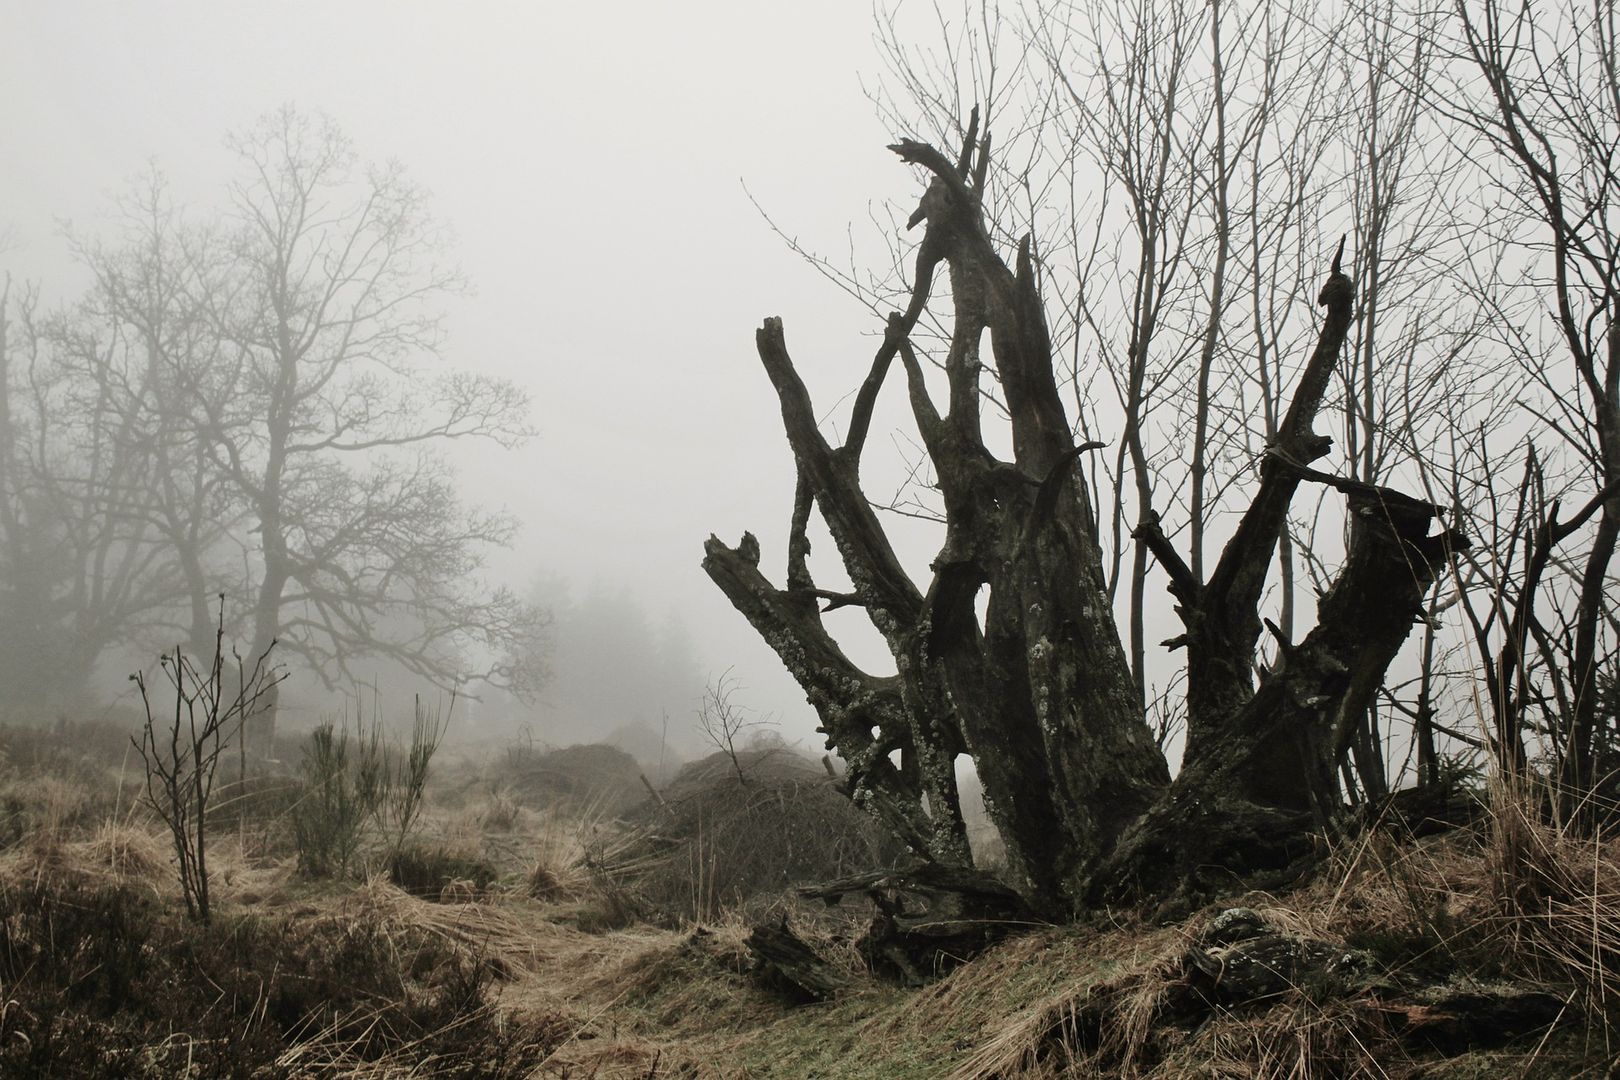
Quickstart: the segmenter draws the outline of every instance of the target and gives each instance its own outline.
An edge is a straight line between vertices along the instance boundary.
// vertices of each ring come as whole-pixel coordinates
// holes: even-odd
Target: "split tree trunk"
[[[970,864],[954,778],[956,756],[972,757],[1016,884],[1037,913],[1059,915],[1089,901],[1172,891],[1199,877],[1207,863],[1237,873],[1293,861],[1339,802],[1332,770],[1350,718],[1370,701],[1456,537],[1426,535],[1436,509],[1407,496],[1311,471],[1331,441],[1310,431],[1351,321],[1352,287],[1336,263],[1320,300],[1327,310],[1319,341],[1263,470],[1259,492],[1207,583],[1197,579],[1150,519],[1140,533],[1169,572],[1188,629],[1190,730],[1186,764],[1174,783],[1149,730],[1107,591],[1090,495],[1076,460],[1097,445],[1077,446],[1056,385],[1052,349],[1027,238],[1009,268],[988,239],[981,204],[989,141],[978,143],[976,113],[957,161],[912,140],[890,148],[933,175],[911,224],[926,222],[908,309],[894,315],[857,399],[845,445],[830,446],[789,355],[780,319],[767,319],[757,335],[758,352],[778,397],[798,476],[783,589],[759,572],[757,543],[749,535],[734,549],[710,537],[703,568],[786,664],[817,711],[828,745],[848,763],[852,794],[928,862],[952,868]],[[1261,628],[1259,600],[1292,495],[1301,482],[1324,482],[1346,491],[1354,521],[1350,554],[1338,583],[1321,604],[1321,623],[1255,687],[1251,674]],[[896,356],[904,369],[913,416],[935,470],[946,513],[945,538],[925,590],[906,574],[861,487],[858,467],[876,397]],[[943,413],[932,397],[910,337],[942,263],[951,277],[952,335],[943,363],[949,390]],[[895,658],[896,676],[871,676],[846,657],[822,623],[824,609],[862,606]],[[1012,426],[1013,461],[1000,461],[985,448],[979,413],[985,332]],[[809,570],[807,524],[812,504],[825,520],[854,589],[847,596],[818,589]]]

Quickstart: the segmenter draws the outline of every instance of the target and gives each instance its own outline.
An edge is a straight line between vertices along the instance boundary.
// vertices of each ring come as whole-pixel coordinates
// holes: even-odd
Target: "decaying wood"
[[[754,975],[768,986],[801,1003],[829,1000],[847,987],[849,980],[783,923],[777,926],[757,925],[752,929],[746,943],[754,959]]]
[[[799,889],[800,896],[835,904],[848,895],[863,895],[872,901],[879,913],[857,944],[868,965],[879,974],[910,985],[920,985],[973,956],[1010,933],[1036,925],[1039,921],[1019,894],[986,872],[924,864],[908,869],[878,871]]]
[[[1370,704],[1392,659],[1422,611],[1422,598],[1437,571],[1467,540],[1453,532],[1428,533],[1433,508],[1380,488],[1350,494],[1351,531],[1348,558],[1335,584],[1319,602],[1318,625],[1302,641],[1283,652],[1278,663],[1230,714],[1205,714],[1206,727],[1194,754],[1192,737],[1182,769],[1163,800],[1131,828],[1095,878],[1094,900],[1213,892],[1254,872],[1283,870],[1312,857],[1313,835],[1332,830],[1340,806],[1332,769],[1349,736],[1351,720]]]
[[[1168,993],[1162,994],[1161,1019],[1186,1027],[1200,1024],[1212,1011],[1264,1007],[1283,996],[1307,993],[1317,1002],[1346,998],[1381,1016],[1394,1036],[1451,1054],[1500,1045],[1524,1036],[1533,1036],[1575,1015],[1566,1001],[1538,986],[1513,983],[1484,983],[1459,976],[1389,969],[1373,955],[1333,940],[1280,930],[1251,909],[1235,908],[1220,912],[1184,952]]]
[[[846,442],[831,446],[792,359],[781,320],[768,318],[755,336],[759,357],[775,390],[797,473],[784,588],[770,583],[749,552],[709,538],[703,568],[784,662],[816,709],[827,745],[846,761],[848,790],[938,872],[971,868],[955,782],[955,759],[971,756],[1025,910],[1054,917],[1089,903],[1215,889],[1258,870],[1280,870],[1309,857],[1341,808],[1333,768],[1354,716],[1366,708],[1419,611],[1424,590],[1465,539],[1434,524],[1437,508],[1393,490],[1341,479],[1313,468],[1332,442],[1312,429],[1351,324],[1354,292],[1337,254],[1319,299],[1325,313],[1315,346],[1261,468],[1256,495],[1207,580],[1199,580],[1151,516],[1137,534],[1166,569],[1186,632],[1190,717],[1185,765],[1173,784],[1154,737],[1115,623],[1085,476],[1074,462],[1097,443],[1077,444],[1062,404],[1030,241],[1005,262],[985,226],[982,190],[989,148],[974,118],[956,157],[909,139],[890,148],[930,177],[912,224],[926,224],[906,311],[893,313],[859,390]],[[945,535],[925,588],[908,577],[860,483],[860,462],[875,404],[896,358],[945,509]],[[1302,484],[1327,484],[1343,494],[1349,508],[1350,546],[1340,577],[1320,603],[1318,624],[1255,683],[1261,593],[1291,501]],[[842,652],[823,624],[818,601],[861,608],[881,634],[896,665],[892,677],[864,672]],[[942,358],[947,396],[936,403],[911,335],[942,268],[950,277],[951,337]],[[819,589],[810,570],[807,528],[812,507],[823,517],[853,588],[846,594]],[[1011,461],[986,449],[979,410],[987,372],[998,380],[1012,429]]]
[[[1577,1013],[1565,999],[1540,988],[1515,985],[1460,982],[1431,987],[1416,994],[1416,1001],[1380,1000],[1374,1004],[1404,1040],[1431,1047],[1447,1054],[1459,1054],[1475,1049],[1502,1046],[1516,1039],[1539,1036],[1558,1023],[1574,1021]]]

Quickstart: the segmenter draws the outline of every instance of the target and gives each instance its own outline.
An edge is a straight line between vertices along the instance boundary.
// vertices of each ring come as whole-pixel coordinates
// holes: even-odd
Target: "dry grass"
[[[0,852],[0,880],[19,882],[67,878],[89,884],[130,884],[163,896],[172,891],[168,840],[148,814],[126,802],[123,813],[114,813],[115,804],[100,797],[85,779],[51,773],[9,777],[0,788],[0,798],[21,834]]]
[[[820,781],[795,775],[786,792],[763,783],[727,786],[743,830],[733,836],[713,823],[725,800],[692,814],[693,836],[679,836],[680,807],[673,803],[638,828],[626,828],[600,809],[581,817],[525,806],[503,788],[470,795],[454,813],[437,811],[430,825],[446,843],[498,859],[507,883],[448,904],[414,897],[377,876],[355,887],[303,881],[259,834],[275,827],[245,813],[214,833],[209,855],[217,901],[232,919],[249,909],[338,944],[354,933],[382,946],[387,964],[409,972],[426,950],[488,966],[499,1031],[549,1047],[528,1074],[539,1077],[808,1076],[863,1078],[1122,1077],[1540,1077],[1597,1075],[1620,1008],[1620,839],[1583,837],[1547,818],[1537,794],[1499,788],[1478,831],[1414,842],[1373,831],[1336,850],[1316,882],[1288,895],[1253,894],[1237,899],[1278,930],[1363,950],[1402,979],[1460,973],[1481,980],[1541,985],[1568,1002],[1568,1026],[1537,1042],[1449,1058],[1401,1039],[1399,1016],[1375,993],[1326,996],[1306,985],[1249,1007],[1206,1008],[1193,1022],[1185,1019],[1186,952],[1215,909],[1171,927],[1133,921],[1039,930],[1008,941],[919,992],[881,986],[863,972],[853,943],[860,914],[814,911],[775,899],[755,901],[754,917],[782,918],[848,975],[853,989],[833,1003],[795,1010],[757,986],[749,974],[746,924],[721,902],[720,862],[781,838],[760,822],[771,807],[807,831],[794,794]],[[167,836],[132,804],[133,786],[100,792],[73,772],[13,773],[0,782],[0,796],[28,829],[0,853],[0,878],[14,882],[77,881],[132,889],[171,908],[178,902]],[[427,1033],[378,1054],[364,1009],[388,1010],[382,1001],[328,1016],[277,1060],[291,1074],[389,1078],[438,1074],[454,1065],[426,1045],[455,1045],[454,1031]],[[705,924],[648,925],[634,887],[662,873]],[[662,850],[647,841],[656,834],[678,842]],[[486,1023],[471,1011],[451,1024]]]
[[[1178,955],[1186,940],[1182,928],[1152,930],[1134,925],[1103,933],[1076,934],[1070,931],[1052,931],[1020,938],[946,978],[935,991],[923,991],[913,1008],[934,1009],[970,1018],[973,1025],[985,1035],[949,1075],[954,1080],[1007,1076],[1032,1077],[1057,1076],[1075,1068],[1099,1051],[1106,1039],[1110,1060],[1131,1061],[1151,1034],[1151,1022],[1163,990],[1167,956]],[[1057,980],[1049,987],[1028,987],[1021,993],[1009,992],[1008,981],[1029,967],[1050,968]],[[1071,951],[1082,942],[1091,946],[1089,961],[1081,977],[1049,953],[1058,946]],[[1006,1011],[1007,998],[1028,995],[1034,999],[1009,1016]],[[1107,1002],[1109,1029],[1104,1031],[1103,1002]]]
[[[114,880],[125,883],[137,882],[154,884],[168,874],[170,853],[164,842],[165,838],[154,827],[126,820],[104,820],[95,829],[90,838],[77,844],[77,849],[85,863],[92,867],[105,870]]]
[[[0,802],[10,814],[18,816],[17,831],[25,836],[47,834],[60,838],[73,831],[94,825],[111,810],[104,797],[83,777],[43,772],[15,776],[0,784]]]
[[[518,968],[534,969],[538,964],[540,943],[531,921],[525,921],[500,905],[487,903],[443,904],[411,896],[381,877],[374,877],[341,898],[333,908],[318,917],[337,927],[360,924],[379,929],[391,939],[417,941],[431,937],[458,948],[490,957],[503,977],[511,977]]]
[[[1583,836],[1547,818],[1535,793],[1494,791],[1482,831],[1411,842],[1372,832],[1338,850],[1318,882],[1286,897],[1254,894],[1234,902],[1256,909],[1270,926],[1282,931],[1367,951],[1385,966],[1388,983],[1452,979],[1470,986],[1512,985],[1543,989],[1565,1000],[1564,1027],[1550,1030],[1531,1044],[1444,1058],[1432,1049],[1400,1039],[1400,1011],[1376,992],[1322,999],[1305,985],[1265,1004],[1232,1010],[1217,1008],[1191,1027],[1178,1023],[1173,1005],[1185,967],[1180,958],[1211,912],[1169,929],[1122,928],[1099,937],[1096,948],[1107,954],[1122,939],[1137,945],[1107,972],[1071,983],[980,1029],[993,1032],[949,1073],[956,1080],[987,1080],[992,1077],[1303,1078],[1322,1076],[1355,1078],[1607,1075],[1607,1048],[1620,1032],[1620,842],[1601,836]],[[987,1001],[1004,1000],[993,953],[920,995],[914,1007],[973,1012]],[[999,952],[1014,958],[1029,946],[1011,943]],[[959,977],[972,987],[966,1000],[954,985]]]
[[[741,758],[743,778],[726,755],[716,754],[684,767],[658,803],[645,802],[634,819],[640,831],[624,848],[623,858],[601,864],[623,886],[645,898],[663,917],[708,922],[731,910],[748,909],[758,918],[784,890],[802,883],[831,880],[891,864],[900,852],[891,839],[830,782],[818,763],[785,751],[754,751]]]
[[[525,810],[518,802],[509,790],[502,788],[489,793],[483,804],[476,811],[479,825],[482,830],[488,832],[515,832],[524,824]]]
[[[1592,837],[1580,836],[1560,823],[1548,823],[1539,813],[1535,792],[1504,790],[1494,800],[1486,862],[1500,933],[1520,965],[1532,976],[1577,989],[1586,1013],[1603,1018],[1606,1037],[1615,1033],[1610,1025],[1620,1017],[1620,843],[1600,830]]]
[[[525,889],[531,897],[544,901],[560,901],[578,898],[586,892],[592,881],[589,867],[591,856],[590,835],[591,827],[579,822],[570,822],[559,813],[549,812],[541,816],[533,835],[532,862],[524,876]]]

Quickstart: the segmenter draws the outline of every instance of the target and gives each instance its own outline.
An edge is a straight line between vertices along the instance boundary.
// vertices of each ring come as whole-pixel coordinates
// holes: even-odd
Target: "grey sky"
[[[67,299],[79,285],[56,229],[60,218],[92,233],[125,180],[155,160],[186,200],[213,201],[232,164],[221,137],[284,102],[328,111],[367,158],[397,157],[433,195],[434,211],[456,229],[458,259],[477,291],[452,307],[448,356],[454,364],[511,376],[533,392],[540,437],[523,451],[460,454],[470,498],[514,510],[527,524],[517,548],[497,557],[492,571],[519,587],[545,569],[584,585],[597,576],[631,586],[655,618],[677,605],[714,670],[733,664],[758,705],[793,711],[793,734],[808,732],[809,710],[771,657],[698,570],[702,539],[713,529],[731,542],[746,527],[761,534],[770,571],[779,575],[792,473],[772,394],[753,354],[752,334],[762,315],[784,315],[791,344],[824,409],[857,385],[870,355],[871,316],[827,285],[771,235],[743,192],[741,179],[786,227],[812,246],[841,253],[849,223],[864,226],[870,200],[914,198],[918,185],[882,148],[888,137],[860,87],[880,68],[867,3],[648,3],[200,2],[124,2],[9,3],[0,11],[1,221],[12,233],[0,270],[40,281],[49,299]]]

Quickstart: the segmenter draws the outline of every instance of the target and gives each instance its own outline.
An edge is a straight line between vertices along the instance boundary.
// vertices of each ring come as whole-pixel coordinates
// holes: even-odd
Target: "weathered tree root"
[[[799,889],[800,895],[836,905],[846,895],[866,895],[877,906],[877,915],[856,945],[875,974],[909,985],[921,985],[978,954],[1008,934],[1041,922],[1017,892],[983,871],[927,864],[912,868],[884,870]]]

